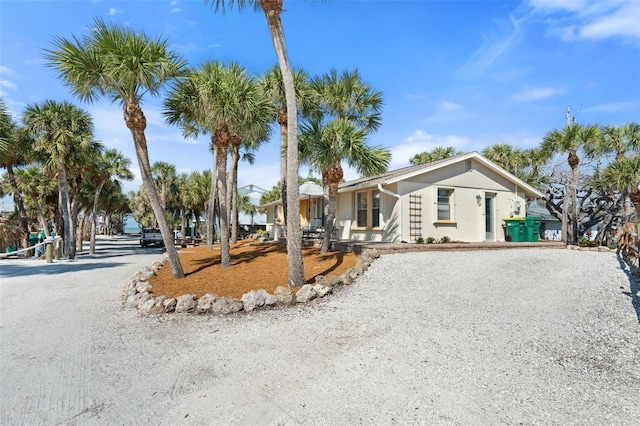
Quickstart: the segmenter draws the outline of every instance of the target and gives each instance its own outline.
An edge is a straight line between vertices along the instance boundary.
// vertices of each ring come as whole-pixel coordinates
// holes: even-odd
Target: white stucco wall
[[[421,220],[422,238],[432,237],[438,239],[446,236],[455,241],[479,242],[486,241],[485,222],[485,194],[494,194],[494,232],[492,241],[504,241],[503,219],[515,216],[525,216],[525,202],[524,193],[509,181],[475,160],[471,162],[463,162],[384,187],[388,191],[400,195],[400,199],[388,194],[383,193],[381,197],[381,229],[360,229],[355,226],[355,192],[339,193],[337,223],[340,229],[339,238],[348,239],[378,241],[403,241],[412,242],[416,239],[410,235],[410,195],[419,195],[421,199]],[[437,188],[453,189],[451,206],[452,214],[452,221],[445,223],[437,221]],[[520,210],[515,208],[519,202]]]

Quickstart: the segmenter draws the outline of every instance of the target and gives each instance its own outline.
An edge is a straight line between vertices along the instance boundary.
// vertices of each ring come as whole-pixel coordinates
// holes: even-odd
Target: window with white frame
[[[453,221],[452,210],[452,203],[453,189],[448,189],[438,188],[437,193],[437,221]]]
[[[380,228],[380,219],[381,193],[377,190],[372,191],[371,224],[372,228]]]
[[[367,196],[367,192],[358,192],[356,195],[356,215],[357,213],[356,222],[356,227],[367,228],[367,217],[368,209]]]

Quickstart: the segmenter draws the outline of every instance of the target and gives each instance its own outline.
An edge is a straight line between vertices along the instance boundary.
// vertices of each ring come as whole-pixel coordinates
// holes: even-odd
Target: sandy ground
[[[120,297],[125,280],[141,267],[160,257],[160,249],[136,247],[136,240],[101,240],[97,256],[81,255],[77,261],[47,265],[40,262],[4,261],[0,265],[0,425],[205,425],[450,424],[473,425],[520,424],[637,425],[640,390],[640,289],[614,254],[540,249],[444,253],[415,253],[382,256],[357,283],[312,304],[221,317],[176,315],[150,318],[121,307]]]

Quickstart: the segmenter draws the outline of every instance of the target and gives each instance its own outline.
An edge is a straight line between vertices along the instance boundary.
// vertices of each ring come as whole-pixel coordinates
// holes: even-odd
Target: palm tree
[[[264,142],[268,140],[271,132],[270,123],[275,115],[275,111],[271,103],[263,96],[254,79],[247,79],[247,90],[245,94],[247,101],[247,120],[244,126],[240,127],[242,134],[234,134],[231,138],[231,165],[229,175],[229,183],[228,206],[230,210],[229,216],[233,224],[231,235],[231,242],[237,242],[238,222],[239,216],[237,202],[237,185],[238,167],[241,157],[240,148],[244,146],[244,153],[242,156],[249,164],[253,164],[254,160],[253,152]]]
[[[597,144],[587,147],[587,155],[591,158],[596,158],[603,155],[611,154],[615,154],[615,160],[620,161],[626,158],[629,152],[636,153],[640,147],[640,125],[636,123],[632,122],[622,126],[605,126],[601,129],[602,133],[602,137]]]
[[[305,283],[302,253],[302,232],[300,224],[300,215],[298,178],[298,133],[297,110],[295,91],[295,83],[287,54],[283,29],[280,15],[282,11],[282,0],[204,0],[213,4],[216,11],[223,10],[227,1],[232,7],[235,3],[240,10],[251,6],[254,10],[262,9],[265,15],[272,40],[282,74],[286,98],[288,131],[287,136],[287,176],[286,180],[287,194],[286,224],[287,228],[287,246],[289,277],[289,286],[301,286]]]
[[[572,204],[572,242],[576,244],[578,235],[577,188],[579,177],[579,169],[580,159],[578,155],[579,150],[583,148],[587,150],[601,142],[602,134],[599,127],[595,125],[584,126],[579,124],[573,124],[561,129],[555,129],[547,133],[544,138],[541,147],[542,150],[550,153],[567,153],[567,162],[571,170],[571,181],[569,187],[569,192]],[[562,240],[567,242],[567,224],[568,207],[566,201],[563,208],[562,224]]]
[[[176,177],[176,166],[163,161],[158,161],[153,164],[151,168],[152,176],[159,182],[160,190],[160,199],[162,207],[166,214],[167,204],[167,192],[169,187]]]
[[[608,191],[619,190],[623,198],[629,197],[638,217],[640,217],[640,189],[637,188],[640,183],[640,155],[635,155],[634,157],[622,159],[611,163],[604,169],[597,180],[596,185],[601,189]],[[627,214],[627,222],[630,219]]]
[[[451,146],[447,147],[438,146],[429,151],[427,151],[417,154],[410,158],[409,163],[413,165],[423,164],[444,159],[460,154],[461,153]]]
[[[229,210],[227,195],[228,186],[226,181],[227,159],[228,148],[237,149],[245,136],[252,141],[264,139],[268,129],[271,107],[262,96],[255,81],[247,75],[246,70],[236,63],[226,65],[216,62],[205,62],[198,70],[189,72],[187,76],[175,85],[165,102],[164,116],[169,124],[180,125],[186,138],[206,133],[211,134],[211,143],[214,150],[215,166],[215,179],[219,203],[221,255],[221,265],[226,268],[230,266],[229,227]]]
[[[367,175],[381,173],[386,170],[390,161],[390,152],[380,147],[370,148],[365,144],[366,137],[377,130],[380,124],[383,101],[382,93],[374,90],[362,79],[357,69],[339,74],[335,68],[328,72],[313,79],[311,83],[318,102],[317,109],[310,114],[310,125],[305,125],[303,132],[306,146],[302,149],[304,161],[321,172],[324,186],[329,195],[328,213],[325,219],[325,234],[321,251],[326,252],[329,248],[332,229],[336,211],[337,187],[343,176],[341,161],[345,161],[361,173]],[[315,153],[311,147],[317,144]]]
[[[153,180],[149,159],[145,132],[147,121],[140,104],[145,94],[158,95],[166,84],[181,75],[186,63],[173,52],[169,50],[167,40],[159,38],[150,39],[146,35],[113,25],[108,25],[101,20],[96,20],[89,35],[79,40],[75,37],[71,40],[56,37],[55,44],[58,50],[47,50],[48,64],[56,69],[60,77],[76,96],[85,101],[94,102],[101,96],[107,96],[122,105],[126,126],[131,131],[141,172],[142,179],[155,217],[161,230],[165,247],[174,277],[183,279],[184,273],[174,243],[173,235],[168,226]]]
[[[336,213],[338,187],[343,177],[343,169],[341,163],[345,162],[362,176],[370,176],[384,173],[387,169],[391,159],[391,153],[386,149],[379,147],[370,147],[366,145],[367,130],[363,129],[358,129],[354,123],[343,119],[336,119],[326,124],[321,124],[318,120],[303,126],[300,138],[300,158],[303,163],[309,164],[311,168],[320,172],[322,176],[323,185],[328,193],[328,205],[323,242],[321,248],[321,253],[325,253],[329,250],[334,220]]]
[[[75,230],[73,226],[69,183],[67,177],[67,166],[73,153],[80,151],[91,144],[93,135],[93,125],[90,114],[66,101],[60,103],[52,100],[48,100],[40,104],[31,104],[26,107],[23,120],[35,139],[35,149],[43,155],[49,168],[55,171],[57,177],[64,227],[64,254],[73,260],[75,256]]]
[[[277,115],[276,120],[280,128],[281,156],[281,176],[280,180],[282,199],[282,205],[285,212],[287,207],[286,201],[287,151],[288,119],[287,102],[282,73],[279,65],[275,65],[261,77],[260,82],[263,91],[266,97],[270,99],[277,111]],[[307,111],[311,106],[313,99],[313,94],[310,87],[308,74],[303,69],[294,69],[292,72],[298,110]]]
[[[17,169],[15,173],[15,179],[18,190],[27,197],[27,204],[36,211],[40,228],[49,236],[49,219],[45,214],[44,207],[46,203],[45,199],[47,195],[54,193],[57,189],[56,183],[43,173],[41,167],[34,164],[32,164],[24,168]]]
[[[522,150],[507,143],[498,143],[485,148],[481,154],[491,161],[513,174],[517,175],[519,170],[524,164],[523,154]]]
[[[101,193],[104,186],[107,181],[113,178],[119,179],[132,180],[134,176],[129,167],[132,162],[116,149],[106,149],[98,160],[96,170],[97,184],[95,188],[95,193],[92,207],[91,218],[91,226],[90,245],[89,254],[95,254],[95,244],[97,221],[97,215],[98,205]]]
[[[32,141],[28,138],[26,133],[17,127],[10,115],[1,97],[0,100],[0,167],[6,169],[13,197],[14,205],[18,212],[20,219],[20,226],[23,232],[23,247],[27,247],[29,243],[28,238],[29,232],[27,214],[21,194],[17,187],[14,171],[14,167],[26,164],[28,162],[29,152],[32,146]]]

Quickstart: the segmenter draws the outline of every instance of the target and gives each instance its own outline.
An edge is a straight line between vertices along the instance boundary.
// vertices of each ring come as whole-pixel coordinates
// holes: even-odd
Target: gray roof
[[[339,185],[339,192],[347,192],[361,188],[370,188],[380,184],[384,185],[411,178],[417,175],[424,173],[462,161],[473,158],[482,163],[507,179],[517,184],[520,188],[524,189],[527,197],[534,198],[539,198],[544,197],[542,193],[517,177],[489,160],[477,152],[470,152],[457,155],[444,159],[418,165],[401,168],[379,175],[371,177],[365,177],[345,182]]]
[[[417,171],[435,166],[442,163],[452,162],[452,160],[467,154],[461,154],[447,158],[427,163],[409,166],[391,171],[387,172],[383,174],[370,177],[363,177],[339,184],[339,189],[344,189],[363,186],[374,186],[380,183],[384,183],[391,179],[405,175],[411,174]]]

